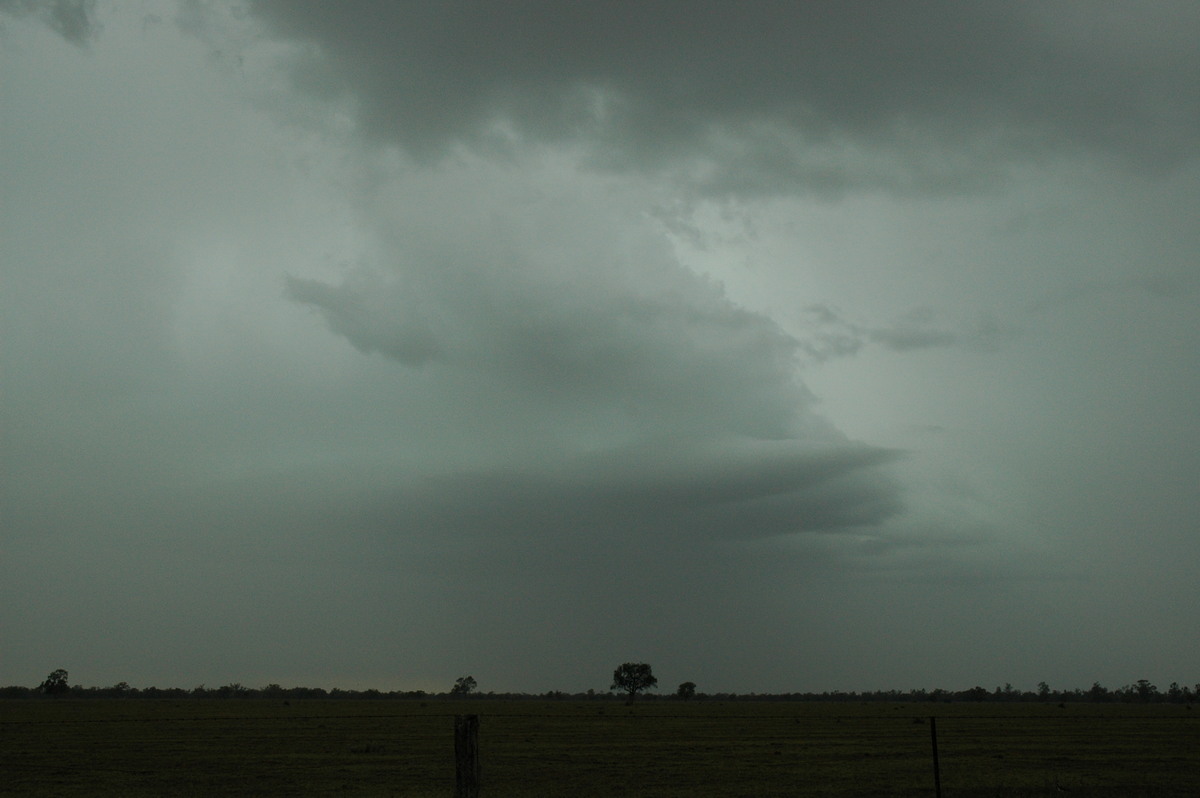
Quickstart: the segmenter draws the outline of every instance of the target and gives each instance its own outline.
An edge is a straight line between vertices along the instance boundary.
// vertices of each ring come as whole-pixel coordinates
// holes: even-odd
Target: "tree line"
[[[14,686],[0,687],[0,699],[47,697],[157,699],[225,698],[402,700],[476,697],[516,700],[701,700],[865,702],[1079,702],[1166,703],[1189,704],[1200,700],[1200,682],[1190,687],[1173,682],[1164,690],[1144,678],[1111,690],[1095,681],[1089,689],[1052,689],[1044,680],[1033,690],[1018,690],[1009,684],[989,690],[979,685],[965,690],[932,689],[766,693],[702,692],[689,680],[667,695],[655,695],[647,692],[657,688],[657,679],[647,663],[624,663],[615,670],[609,691],[568,692],[553,690],[542,693],[480,692],[473,676],[459,677],[446,692],[328,689],[317,687],[285,687],[273,683],[258,689],[234,682],[214,688],[202,684],[192,688],[133,687],[123,681],[108,687],[87,687],[70,684],[66,669],[54,670],[36,687]]]

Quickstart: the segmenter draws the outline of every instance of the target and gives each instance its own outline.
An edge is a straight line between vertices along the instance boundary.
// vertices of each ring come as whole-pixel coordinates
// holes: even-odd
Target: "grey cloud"
[[[800,345],[805,354],[817,362],[824,362],[833,358],[849,356],[861,350],[868,338],[862,327],[844,318],[840,312],[828,306],[819,304],[805,307],[801,313],[801,324],[805,331],[800,338]]]
[[[95,33],[95,0],[0,0],[0,11],[18,16],[33,16],[67,40],[77,45],[84,45]]]
[[[356,277],[338,286],[308,280],[288,279],[290,297],[319,309],[333,331],[347,338],[360,352],[380,352],[409,367],[433,360],[501,387],[546,403],[602,414],[617,413],[637,427],[712,430],[765,438],[790,437],[805,423],[809,433],[819,424],[805,412],[812,398],[793,375],[795,342],[767,318],[738,307],[722,296],[719,289],[677,269],[678,286],[665,293],[648,293],[603,276],[591,285],[561,288],[522,278],[516,269],[503,281],[487,284],[482,266],[471,282],[428,273],[421,292],[415,296],[375,276]],[[432,309],[424,322],[416,309],[419,304]]]
[[[517,314],[491,343],[496,357],[538,390],[565,396],[607,397],[636,411],[653,409],[654,414],[704,417],[741,433],[769,437],[787,435],[789,418],[807,403],[807,393],[791,378],[792,342],[772,321],[742,309],[714,295],[693,304],[666,297],[641,297],[618,293],[606,298],[588,297],[577,303],[545,304],[528,315]]]
[[[911,311],[888,327],[869,330],[867,334],[869,339],[895,351],[904,351],[954,345],[959,342],[959,336],[955,333],[938,327],[935,312],[928,308],[919,308]]]
[[[370,278],[360,278],[357,285],[349,283],[336,287],[317,281],[290,277],[286,278],[287,296],[295,301],[312,306],[319,310],[333,331],[343,336],[363,353],[378,351],[407,366],[420,366],[439,355],[441,349],[433,333],[410,302],[407,307],[381,305],[381,291],[387,290],[383,286],[362,284]]]
[[[426,251],[415,239],[426,233],[401,234],[393,243],[391,268],[361,267],[339,284],[290,278],[287,291],[293,300],[319,309],[330,329],[364,353],[377,352],[405,366],[430,365],[420,373],[438,392],[459,391],[487,399],[486,419],[526,430],[527,435],[547,442],[518,460],[407,477],[354,501],[371,515],[348,523],[413,539],[447,540],[489,536],[554,543],[612,540],[740,541],[882,524],[902,511],[901,494],[883,469],[898,453],[852,444],[810,409],[814,399],[795,375],[799,344],[770,319],[730,302],[719,285],[698,277],[655,249],[640,250],[635,263],[623,263],[620,248],[600,237],[585,241],[569,233],[607,223],[572,211],[558,218],[563,249],[543,263],[522,242],[489,240],[485,231],[458,228],[456,241],[431,262],[412,253]]]
[[[881,343],[887,347],[896,351],[904,351],[952,345],[958,341],[958,337],[954,333],[942,330],[924,329],[914,327],[873,330],[870,334],[871,340]]]
[[[251,6],[278,36],[317,44],[295,67],[298,84],[354,96],[360,128],[371,138],[400,144],[419,156],[436,157],[455,143],[519,138],[537,141],[582,142],[593,161],[620,169],[670,170],[711,191],[754,193],[874,185],[900,190],[957,189],[981,177],[996,177],[995,162],[1067,146],[1110,152],[1139,165],[1163,167],[1195,155],[1200,121],[1200,62],[1191,37],[1142,35],[1160,27],[1196,33],[1200,20],[1194,6],[1157,4],[1136,9],[1120,3],[1061,4],[920,2],[697,4],[680,1],[571,3],[347,2],[271,0]]]
[[[854,355],[871,343],[896,352],[906,352],[933,348],[958,347],[978,351],[995,350],[1003,340],[1015,334],[1016,327],[986,314],[970,322],[954,322],[943,319],[937,312],[929,308],[913,309],[889,324],[877,326],[859,324],[848,319],[839,311],[824,305],[812,305],[803,309],[800,322],[805,331],[797,343],[802,352],[816,362]]]
[[[397,491],[385,491],[375,503],[376,517],[369,525],[417,536],[472,538],[477,535],[537,541],[585,540],[592,544],[607,542],[614,544],[745,540],[791,534],[829,532],[880,524],[902,511],[899,489],[879,468],[898,458],[898,452],[846,443],[815,446],[798,442],[727,442],[702,444],[663,441],[563,459],[555,458],[518,470],[464,472],[428,477]]]

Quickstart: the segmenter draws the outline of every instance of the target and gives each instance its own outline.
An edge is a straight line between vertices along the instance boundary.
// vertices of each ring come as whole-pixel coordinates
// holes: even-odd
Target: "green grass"
[[[630,706],[611,701],[289,701],[261,699],[133,700],[0,700],[0,795],[87,796],[330,795],[450,796],[454,790],[453,714],[480,714],[484,796],[850,796],[933,795],[929,716],[936,716],[944,796],[1022,795],[1147,796],[1200,796],[1200,714],[1178,705],[928,704],[649,701]]]

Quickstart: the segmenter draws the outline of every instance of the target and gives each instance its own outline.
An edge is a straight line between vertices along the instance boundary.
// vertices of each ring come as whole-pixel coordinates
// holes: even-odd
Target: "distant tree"
[[[1091,701],[1096,702],[1107,701],[1110,697],[1108,689],[1103,687],[1098,681],[1094,681],[1092,687],[1087,691],[1087,695]]]
[[[1138,699],[1144,702],[1148,702],[1154,699],[1158,696],[1158,688],[1146,679],[1142,679],[1137,681],[1136,688]]]
[[[618,667],[613,673],[613,682],[610,689],[626,691],[630,700],[634,700],[638,693],[657,686],[657,678],[653,676],[651,666],[645,663],[631,663],[627,662]]]
[[[216,689],[215,693],[222,698],[232,698],[236,697],[241,698],[248,697],[250,693],[250,689],[238,682],[233,682]]]
[[[476,689],[477,683],[473,677],[468,675],[457,679],[450,691],[450,695],[463,696],[468,695]]]
[[[694,682],[689,681],[680,684],[676,692],[676,697],[683,700],[689,700],[695,696],[696,686]]]
[[[1043,681],[1038,683],[1038,688],[1037,693],[1040,700],[1044,701],[1049,698],[1051,690],[1047,682]]]
[[[68,672],[64,669],[59,668],[51,672],[39,687],[39,691],[48,695],[60,695],[69,692],[70,688],[68,681]]]

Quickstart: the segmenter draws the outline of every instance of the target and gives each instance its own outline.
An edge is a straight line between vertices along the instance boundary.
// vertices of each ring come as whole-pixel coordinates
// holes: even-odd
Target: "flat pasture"
[[[928,796],[935,794],[930,718],[936,719],[943,796],[1061,795],[1082,796],[1200,796],[1200,711],[1173,704],[889,703],[648,700],[629,705],[617,701],[479,700],[68,699],[0,700],[0,795],[57,796],[152,796],[267,795],[451,796],[454,784],[453,719],[455,714],[479,714],[484,796],[632,796],[636,798],[699,796]]]

